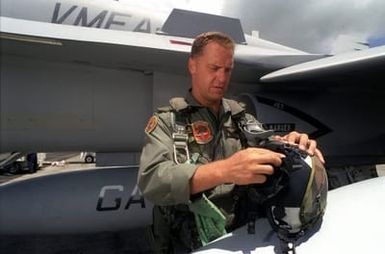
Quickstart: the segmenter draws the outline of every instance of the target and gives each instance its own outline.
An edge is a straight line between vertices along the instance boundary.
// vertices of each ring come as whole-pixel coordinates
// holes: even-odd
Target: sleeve
[[[170,120],[171,116],[171,112],[156,114],[152,117],[156,123],[149,129],[146,128],[146,140],[141,155],[139,172],[138,177],[138,185],[144,196],[147,199],[156,205],[165,205],[188,204],[190,199],[190,180],[194,174],[198,165],[194,164],[176,164],[173,159],[173,147],[172,130]]]

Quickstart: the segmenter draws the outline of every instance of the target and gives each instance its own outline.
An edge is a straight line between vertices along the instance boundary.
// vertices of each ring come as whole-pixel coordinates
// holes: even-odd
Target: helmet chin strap
[[[296,254],[295,246],[295,242],[293,241],[288,241],[281,238],[279,238],[280,242],[280,244],[281,250],[283,254]]]

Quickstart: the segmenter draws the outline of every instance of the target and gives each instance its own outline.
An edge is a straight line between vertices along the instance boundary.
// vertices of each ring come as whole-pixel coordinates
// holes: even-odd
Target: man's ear
[[[189,56],[188,63],[188,67],[190,74],[194,74],[196,71],[196,63],[195,59],[194,59],[190,57]]]

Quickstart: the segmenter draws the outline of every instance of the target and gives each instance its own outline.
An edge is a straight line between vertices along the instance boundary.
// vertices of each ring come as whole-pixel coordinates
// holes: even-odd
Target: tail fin
[[[369,48],[369,44],[366,37],[361,35],[345,35],[343,34],[338,36],[336,40],[332,46],[331,54],[333,54],[333,55],[342,53],[350,51],[356,51],[365,49]]]

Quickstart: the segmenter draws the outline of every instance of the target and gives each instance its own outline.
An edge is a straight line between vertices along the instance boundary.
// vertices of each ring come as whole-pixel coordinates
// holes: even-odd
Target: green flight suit
[[[154,236],[158,243],[160,252],[169,252],[169,245],[171,241],[175,251],[175,245],[183,245],[178,250],[188,251],[200,247],[193,215],[189,210],[188,206],[194,197],[190,193],[190,180],[199,165],[226,158],[242,148],[237,128],[234,123],[232,116],[242,114],[247,120],[256,121],[254,117],[244,113],[244,108],[234,100],[223,99],[218,118],[208,108],[200,106],[189,93],[185,99],[175,98],[170,101],[171,107],[160,108],[151,119],[146,129],[146,141],[141,155],[138,185],[146,199],[154,203],[154,222],[153,226]],[[178,112],[183,112],[184,125],[192,125],[201,121],[208,123],[210,135],[203,137],[199,145],[190,128],[188,128],[188,147],[190,155],[193,159],[190,163],[177,164],[174,160],[173,148],[174,142],[173,136],[175,125],[172,120],[176,113],[178,119]],[[218,207],[226,217],[228,228],[232,228],[234,213],[234,200],[239,199],[233,194],[234,184],[229,183],[218,186],[205,192],[206,197]],[[184,155],[178,154],[179,160],[185,161]]]

